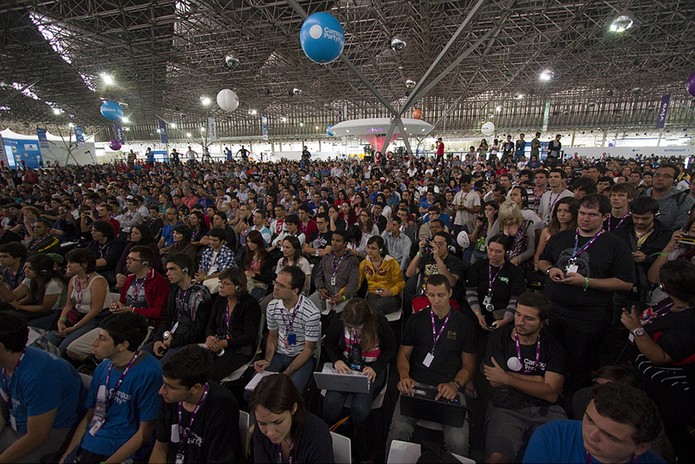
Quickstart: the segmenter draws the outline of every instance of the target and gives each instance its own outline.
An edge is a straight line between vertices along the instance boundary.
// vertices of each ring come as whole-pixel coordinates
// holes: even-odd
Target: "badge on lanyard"
[[[574,261],[570,261],[566,267],[566,273],[577,273],[578,271],[578,266]]]
[[[423,361],[423,365],[427,366],[425,367],[430,367],[431,364],[434,359],[434,354],[430,352],[428,352],[425,357]]]
[[[171,433],[170,442],[178,444],[180,441],[180,439],[179,424],[177,423],[171,425]]]
[[[183,453],[177,453],[175,459],[175,464],[184,464],[185,456]]]
[[[488,295],[484,297],[483,302],[483,307],[487,310],[485,311],[491,312],[494,310],[494,306],[492,303],[492,295]]]
[[[297,344],[297,335],[294,333],[290,333],[289,335],[288,333],[287,339],[288,345],[290,345],[292,346]]]

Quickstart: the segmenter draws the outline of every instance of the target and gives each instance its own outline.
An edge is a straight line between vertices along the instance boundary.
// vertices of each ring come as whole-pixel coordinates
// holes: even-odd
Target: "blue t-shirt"
[[[15,370],[11,378],[3,373],[0,388],[3,399],[7,400],[8,396],[4,386],[9,386],[12,400],[12,413],[15,418],[18,432],[23,434],[27,432],[27,418],[44,414],[56,408],[57,412],[52,428],[56,429],[73,427],[79,419],[78,414],[83,389],[80,376],[72,366],[65,360],[37,348],[28,347],[19,367]]]
[[[522,462],[535,464],[542,463],[586,463],[586,450],[583,443],[582,434],[582,422],[578,420],[557,420],[539,427],[533,434],[530,440]],[[637,457],[636,463],[666,463],[663,459],[651,450]],[[600,464],[593,456],[590,462]]]
[[[159,414],[161,400],[158,393],[162,383],[162,372],[160,362],[146,352],[141,352],[139,358],[126,375],[113,401],[106,412],[106,421],[93,437],[89,432],[89,424],[81,445],[85,450],[102,455],[111,455],[133,436],[143,421],[155,421]],[[96,404],[96,396],[100,385],[105,385],[108,368],[112,364],[110,360],[106,359],[96,368],[85,404],[87,409],[94,409]],[[110,393],[117,383],[123,370],[114,367],[111,372],[108,389]]]

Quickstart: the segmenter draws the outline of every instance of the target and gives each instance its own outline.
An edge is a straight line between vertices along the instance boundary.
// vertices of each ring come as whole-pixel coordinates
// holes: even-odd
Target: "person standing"
[[[555,204],[560,198],[575,196],[572,192],[565,188],[564,181],[567,177],[566,173],[561,168],[555,168],[550,171],[548,180],[550,189],[543,193],[540,199],[538,213],[545,227],[549,224]]]
[[[535,156],[540,159],[540,148],[541,144],[540,140],[541,132],[536,132],[534,137],[531,142],[531,149],[530,156]]]
[[[649,196],[659,202],[659,220],[663,226],[674,231],[680,229],[685,226],[688,220],[688,214],[695,203],[695,199],[689,195],[689,189],[679,191],[674,187],[681,170],[674,165],[665,163],[660,165],[654,174],[652,187],[645,190],[638,196]]]
[[[525,152],[527,141],[524,139],[525,135],[524,133],[519,133],[519,139],[515,142],[514,162],[520,162],[521,158],[525,156]]]
[[[557,159],[560,159],[561,149],[562,149],[562,145],[560,141],[561,137],[561,134],[556,134],[555,139],[549,142],[548,151],[548,156],[553,156]]]
[[[481,203],[480,197],[477,192],[471,190],[471,184],[472,178],[468,175],[462,175],[459,181],[460,189],[456,194],[453,201],[456,209],[456,215],[454,221],[454,236],[457,236],[465,227],[469,233],[473,231],[475,226],[476,216],[480,211]]]
[[[444,151],[445,147],[441,137],[440,136],[437,140],[436,145],[436,150],[437,164],[443,164],[444,162]]]
[[[631,252],[621,239],[610,233],[606,233],[602,226],[610,211],[610,203],[604,195],[592,194],[583,198],[579,206],[577,230],[564,230],[550,238],[538,263],[539,270],[548,275],[544,292],[553,304],[550,329],[563,343],[568,351],[571,366],[568,385],[571,392],[589,384],[591,371],[598,367],[600,343],[611,328],[612,300],[614,292],[631,290],[635,278]]]

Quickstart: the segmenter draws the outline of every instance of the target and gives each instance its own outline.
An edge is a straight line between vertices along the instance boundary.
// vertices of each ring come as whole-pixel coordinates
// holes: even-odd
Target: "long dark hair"
[[[132,229],[138,229],[141,235],[141,239],[137,242],[133,242],[137,245],[148,245],[154,242],[154,238],[150,229],[144,224],[140,223],[132,226],[131,231],[132,233]]]
[[[290,243],[294,249],[294,254],[292,258],[294,264],[296,265],[302,255],[302,251],[301,244],[298,238],[294,236],[287,236],[281,241],[286,241]],[[289,265],[287,257],[283,256],[281,260],[283,267]]]
[[[557,218],[557,211],[560,205],[567,204],[572,216],[572,220],[567,229],[575,229],[577,225],[578,213],[578,201],[573,197],[563,197],[556,202],[553,209],[550,221],[548,225],[548,230],[552,236],[553,235],[560,231],[561,224],[559,222]]]
[[[292,437],[296,442],[300,437],[301,431],[308,417],[308,412],[304,403],[303,398],[290,378],[284,374],[278,374],[265,377],[259,382],[254,391],[249,410],[255,412],[258,406],[261,406],[275,414],[281,414],[287,411],[291,412],[296,404],[297,409],[292,416],[292,423],[290,431]]]
[[[265,242],[260,232],[256,230],[251,230],[248,234],[246,238],[247,243],[247,247],[246,252],[244,256],[243,268],[247,270],[255,254],[259,255],[258,256],[262,265],[266,261],[268,254],[265,248]],[[248,246],[249,241],[257,245],[257,250],[253,253]]]
[[[29,292],[33,301],[37,304],[41,304],[44,298],[47,285],[54,278],[58,280],[65,286],[66,282],[63,276],[55,270],[55,263],[52,258],[45,254],[37,254],[27,259],[27,263],[30,264],[36,277],[31,279],[29,287]]]
[[[344,325],[348,325],[353,327],[358,326],[363,326],[360,342],[360,346],[363,351],[367,351],[374,348],[378,339],[378,319],[375,311],[363,298],[351,298],[345,306],[340,316]]]

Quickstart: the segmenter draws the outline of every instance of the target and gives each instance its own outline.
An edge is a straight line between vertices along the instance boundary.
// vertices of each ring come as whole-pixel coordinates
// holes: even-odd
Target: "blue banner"
[[[124,133],[123,128],[120,122],[115,122],[114,125],[114,129],[115,139],[122,144],[126,143],[125,142],[125,137]]]
[[[263,140],[267,141],[269,137],[268,136],[268,118],[266,113],[262,113],[261,115],[262,133]]]
[[[81,126],[75,126],[74,129],[75,137],[77,146],[80,147],[85,145],[84,132],[84,128]]]
[[[47,130],[44,128],[37,127],[36,130],[40,148],[44,148],[48,149],[50,147],[49,146],[46,134]]]
[[[38,168],[43,166],[43,161],[39,146],[38,140],[21,140],[17,139],[3,138],[2,141],[6,157],[10,168],[24,164],[23,165],[28,168]]]
[[[168,138],[166,122],[162,119],[158,119],[158,124],[160,135],[160,139],[162,144],[168,144]]]
[[[662,96],[660,107],[659,106],[656,124],[656,129],[664,129],[667,117],[670,104],[671,94],[666,94]]]

